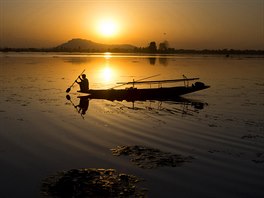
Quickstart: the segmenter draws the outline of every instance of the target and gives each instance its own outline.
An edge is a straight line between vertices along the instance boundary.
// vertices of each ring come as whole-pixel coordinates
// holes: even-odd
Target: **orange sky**
[[[150,41],[156,41],[157,43],[168,40],[171,47],[177,48],[194,49],[202,49],[206,48],[213,49],[231,48],[238,49],[264,49],[264,0],[155,0],[149,0],[139,1],[125,0],[105,1],[95,0],[91,1],[85,0],[0,0],[0,47],[53,47],[74,38],[81,38],[91,40],[98,43],[117,44],[122,44],[126,43],[144,47],[148,45]],[[98,30],[101,21],[113,21],[115,28],[113,35],[107,36]]]

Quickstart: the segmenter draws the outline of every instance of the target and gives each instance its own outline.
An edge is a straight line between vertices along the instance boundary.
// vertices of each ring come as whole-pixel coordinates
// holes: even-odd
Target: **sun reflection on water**
[[[104,55],[105,60],[106,59],[110,59],[112,56],[110,52],[105,52]]]
[[[109,67],[105,67],[104,69],[103,67],[101,74],[101,78],[106,82],[108,82],[112,80],[113,76],[113,70]]]

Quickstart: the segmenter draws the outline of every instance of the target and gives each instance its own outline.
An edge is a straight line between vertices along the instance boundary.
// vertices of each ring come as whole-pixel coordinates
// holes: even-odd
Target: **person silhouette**
[[[76,80],[75,82],[79,84],[80,88],[80,92],[87,92],[89,89],[89,83],[88,79],[87,79],[85,74],[82,74],[82,79],[79,75],[80,82],[79,82]]]

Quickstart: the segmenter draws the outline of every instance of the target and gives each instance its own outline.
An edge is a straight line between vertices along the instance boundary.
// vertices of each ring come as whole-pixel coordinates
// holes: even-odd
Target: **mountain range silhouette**
[[[58,50],[69,51],[88,51],[86,50],[93,51],[98,51],[115,50],[132,50],[136,47],[135,46],[128,44],[114,44],[112,45],[97,43],[90,40],[89,40],[77,38],[71,40],[58,46],[54,48]]]

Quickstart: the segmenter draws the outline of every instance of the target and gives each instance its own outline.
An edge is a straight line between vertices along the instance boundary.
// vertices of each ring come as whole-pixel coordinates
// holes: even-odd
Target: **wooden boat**
[[[122,89],[113,89],[115,88],[107,89],[90,89],[86,91],[80,93],[85,93],[89,94],[89,98],[94,99],[120,100],[120,101],[124,100],[128,101],[147,100],[172,100],[180,96],[198,91],[206,89],[210,87],[201,82],[196,82],[190,86],[188,82],[200,79],[198,78],[185,78],[183,79],[164,80],[156,81],[143,81],[121,82],[116,84],[121,84],[121,86],[126,85],[131,85],[133,86],[128,88]],[[158,84],[158,88],[136,88],[135,85],[138,84]],[[162,87],[161,84],[166,83],[174,83],[177,82],[184,82],[184,86]]]

